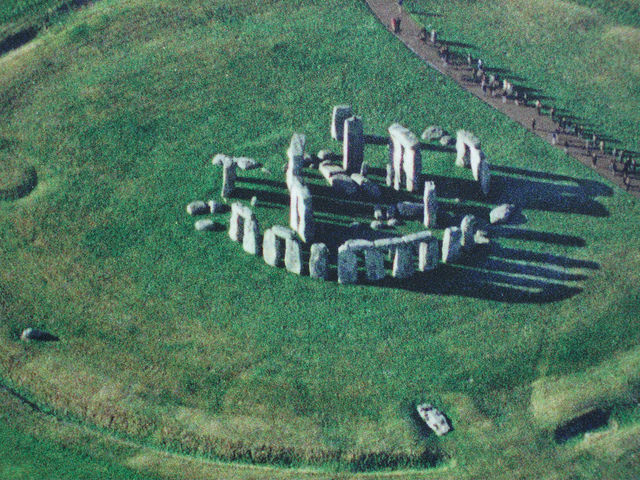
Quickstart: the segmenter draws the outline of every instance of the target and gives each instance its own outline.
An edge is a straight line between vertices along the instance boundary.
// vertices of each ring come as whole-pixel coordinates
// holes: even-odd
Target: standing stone
[[[353,116],[353,113],[351,107],[347,105],[340,105],[338,106],[334,106],[333,110],[331,128],[331,136],[334,140],[339,141],[343,141],[344,129],[344,121]]]
[[[392,277],[401,279],[408,278],[413,275],[415,271],[414,258],[414,248],[411,244],[400,243],[396,249],[393,264]]]
[[[265,231],[263,239],[263,245],[262,249],[263,253],[263,258],[266,263],[271,266],[277,266],[280,260],[282,260],[284,252],[282,250],[278,251],[278,243],[275,235],[272,229],[269,229]]]
[[[350,249],[345,245],[339,246],[337,263],[338,277],[338,282],[342,284],[356,284],[358,279],[357,266],[357,256],[355,252]]]
[[[382,252],[375,248],[369,248],[364,250],[365,267],[367,279],[371,281],[378,281],[384,279],[386,275],[384,267],[384,256]]]
[[[479,169],[481,161],[483,160],[485,156],[483,152],[479,149],[471,148],[470,151],[470,163],[473,177],[475,181],[479,181]]]
[[[424,193],[423,200],[424,214],[423,223],[425,227],[432,228],[436,227],[437,221],[437,217],[438,203],[436,195],[436,187],[434,182],[430,181],[424,183]]]
[[[351,117],[344,121],[343,155],[343,168],[349,173],[356,173],[360,171],[364,156],[364,145],[365,145],[362,119],[359,117]]]
[[[422,168],[421,153],[417,145],[412,148],[405,149],[403,161],[403,165],[406,181],[406,190],[410,192],[416,191],[418,188]]]
[[[287,186],[290,190],[293,178],[299,177],[302,173],[304,162],[304,153],[306,141],[306,138],[304,134],[294,133],[291,139],[289,148],[288,148],[287,153],[288,161],[286,173],[286,180]]]
[[[241,214],[242,210],[242,205],[238,203],[233,203],[231,207],[231,211],[229,231],[229,236],[232,241],[238,242],[242,241],[242,236],[244,232],[243,221]]]
[[[477,227],[477,222],[476,218],[472,215],[468,215],[463,218],[460,226],[461,232],[461,246],[467,248],[471,248],[475,245],[474,237]]]
[[[442,263],[450,263],[458,260],[461,256],[461,230],[457,227],[450,227],[445,230],[442,245]]]
[[[489,195],[490,189],[490,181],[491,177],[488,162],[483,158],[482,158],[479,165],[479,174],[478,172],[480,186],[481,190],[485,196]]]
[[[300,275],[302,272],[302,257],[300,243],[297,239],[293,237],[286,238],[285,249],[285,267],[287,271]]]
[[[258,255],[260,252],[260,238],[259,225],[255,216],[252,212],[249,216],[244,218],[243,245],[243,249],[244,251],[253,255]]]
[[[432,237],[433,238],[427,239],[419,244],[419,271],[429,271],[437,268],[439,261],[439,257],[438,242],[436,238]]]
[[[324,243],[316,243],[311,246],[310,252],[309,269],[310,277],[325,280],[328,278],[328,257],[329,251],[327,247]]]
[[[386,186],[391,188],[394,184],[394,169],[393,164],[389,163],[386,166]]]
[[[232,194],[235,189],[235,184],[237,176],[236,171],[236,164],[233,160],[228,157],[226,157],[222,164],[223,170],[223,178],[221,194],[222,197],[227,198]]]
[[[423,211],[423,204],[415,202],[403,201],[396,204],[397,211],[400,216],[404,218],[411,218],[420,217],[420,215]]]
[[[456,152],[457,152],[455,165],[459,167],[464,167],[468,166],[468,150],[469,150],[464,138],[465,133],[462,131],[458,131],[456,139]]]
[[[360,173],[359,171],[360,175],[361,175],[365,177],[368,175],[369,171],[369,165],[367,162],[363,162],[361,166]]]

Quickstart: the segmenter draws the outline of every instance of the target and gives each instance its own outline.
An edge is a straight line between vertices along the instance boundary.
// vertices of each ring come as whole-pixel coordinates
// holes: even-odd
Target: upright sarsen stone
[[[253,255],[258,255],[260,252],[260,234],[258,221],[252,212],[248,217],[244,219],[243,237],[242,241],[244,251]]]
[[[337,268],[338,270],[338,282],[342,284],[354,284],[358,282],[357,265],[357,256],[355,252],[351,250],[347,245],[343,245],[339,247],[338,254]]]
[[[286,239],[285,248],[285,267],[287,271],[300,275],[302,274],[302,267],[303,263],[300,242],[296,238],[292,237]]]
[[[347,105],[340,105],[338,106],[334,106],[333,110],[331,126],[331,135],[334,140],[339,141],[343,141],[344,131],[344,124],[345,120],[353,116],[353,113],[351,107]]]
[[[442,263],[450,263],[458,260],[461,256],[461,230],[457,227],[450,227],[445,230],[442,245]]]
[[[460,226],[461,232],[461,246],[467,248],[473,247],[475,243],[474,238],[475,233],[477,229],[477,222],[476,218],[472,215],[468,215],[463,218]]]
[[[425,183],[424,188],[423,204],[424,202],[424,212],[423,225],[429,228],[435,228],[437,224],[437,217],[438,203],[436,195],[436,187],[434,182],[430,181]]]
[[[365,270],[367,279],[371,281],[378,281],[385,278],[384,257],[383,253],[379,249],[373,248],[368,248],[364,250]]]
[[[437,239],[434,237],[430,237],[432,238],[426,239],[419,244],[419,254],[418,269],[421,271],[427,271],[434,270],[438,265],[440,259]]]
[[[364,147],[365,145],[362,119],[359,117],[351,117],[345,120],[344,125],[343,152],[343,168],[348,173],[359,173],[364,157]]]
[[[415,272],[415,268],[414,247],[409,244],[401,243],[396,248],[393,264],[392,277],[402,279],[411,277]]]
[[[316,243],[311,246],[310,252],[309,269],[310,277],[325,280],[328,278],[328,257],[329,251],[327,247],[324,243]]]

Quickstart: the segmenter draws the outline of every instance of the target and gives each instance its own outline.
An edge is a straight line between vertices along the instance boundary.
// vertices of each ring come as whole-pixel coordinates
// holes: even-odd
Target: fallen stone
[[[250,204],[253,207],[255,207],[258,201],[257,197],[255,196],[254,195],[251,199]]]
[[[337,194],[342,197],[352,197],[358,193],[358,186],[348,175],[344,174],[337,174],[330,177],[329,183]]]
[[[362,174],[353,173],[350,178],[359,186],[361,191],[364,195],[370,199],[375,200],[379,199],[382,194],[377,184],[368,179]]]
[[[316,156],[320,162],[336,160],[338,157],[338,155],[331,151],[327,150],[321,150],[319,151],[318,151]]]
[[[212,231],[216,229],[216,225],[212,220],[208,219],[202,219],[195,222],[194,226],[197,231]]]
[[[228,211],[229,211],[229,206],[221,202],[220,202],[213,200],[209,200],[207,203],[211,214],[224,213]]]
[[[395,218],[390,218],[392,219],[388,219],[386,223],[388,227],[394,228],[400,224],[399,220]]]
[[[490,243],[490,240],[488,236],[486,231],[478,230],[474,235],[474,243],[477,245],[486,245]]]
[[[331,177],[339,174],[346,175],[345,171],[342,167],[332,163],[329,161],[324,161],[320,163],[320,164],[318,169],[325,179],[331,184]]]
[[[325,280],[328,278],[328,259],[329,251],[327,246],[323,243],[316,243],[311,246],[310,252],[309,269],[310,277]]]
[[[22,333],[20,337],[21,341],[59,341],[58,337],[46,331],[35,328],[26,328]]]
[[[422,139],[426,141],[433,141],[441,139],[444,135],[444,131],[441,127],[437,126],[428,126],[424,131],[421,136]]]
[[[511,204],[503,204],[491,210],[490,215],[490,224],[504,223],[508,221],[510,217],[516,210],[515,206]]]
[[[353,251],[361,251],[370,248],[374,248],[374,243],[371,241],[363,239],[349,239],[341,246]]]
[[[400,216],[404,218],[415,218],[421,216],[423,213],[424,207],[422,203],[404,201],[396,204],[397,210]]]
[[[378,220],[375,220],[371,222],[370,227],[373,230],[379,230],[383,228],[383,222]]]
[[[449,432],[451,428],[445,416],[431,404],[421,404],[417,406],[417,413],[427,425],[437,436],[441,436]]]
[[[453,143],[453,139],[452,137],[448,135],[445,135],[441,137],[439,141],[440,145],[444,146],[448,146],[452,144]]]
[[[210,213],[210,207],[203,201],[195,201],[188,204],[186,208],[187,213],[193,216],[206,214]]]

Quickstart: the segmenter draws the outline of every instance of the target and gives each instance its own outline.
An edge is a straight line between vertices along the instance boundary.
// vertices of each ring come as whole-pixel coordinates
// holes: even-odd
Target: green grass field
[[[0,58],[0,184],[16,184],[16,171],[37,170],[36,189],[0,203],[0,378],[59,419],[154,449],[227,462],[229,478],[263,478],[274,473],[246,473],[246,463],[277,466],[277,475],[302,475],[298,467],[323,475],[348,477],[357,472],[399,469],[405,478],[627,478],[638,474],[638,339],[640,241],[636,233],[640,209],[635,199],[525,131],[429,69],[389,35],[360,2],[316,1],[101,1],[60,21],[29,51]],[[418,133],[435,122],[452,132],[461,127],[477,133],[493,169],[493,193],[487,201],[478,197],[469,171],[454,168],[455,153],[433,149],[424,152],[424,173],[437,182],[445,223],[454,224],[470,212],[487,219],[490,207],[507,201],[523,206],[522,223],[500,228],[488,252],[404,282],[387,279],[380,285],[342,286],[294,276],[247,255],[222,232],[198,234],[184,208],[192,200],[218,197],[221,173],[209,163],[214,153],[254,156],[274,173],[241,173],[239,196],[245,203],[255,194],[260,200],[255,210],[262,227],[287,223],[288,205],[281,167],[292,132],[305,132],[310,152],[341,147],[329,139],[331,106],[350,103],[364,119],[366,133],[382,135],[397,120]],[[322,238],[338,244],[352,220],[371,221],[371,206],[332,198],[314,171],[308,171],[318,219],[327,226]],[[549,93],[604,130],[632,149],[638,115],[631,107],[609,110],[576,100],[569,87]],[[442,439],[424,435],[411,415],[416,401],[435,402],[451,418],[455,431]],[[76,434],[57,434],[55,425],[18,437],[13,423],[3,431],[26,451],[50,450],[56,466],[59,445]],[[180,479],[167,460],[101,455],[95,461],[109,469],[131,468],[147,474]],[[608,423],[584,440],[580,435],[558,444],[555,429],[597,407],[608,411]],[[62,338],[58,343],[24,345],[18,337],[27,326],[43,327]],[[388,153],[383,146],[367,146],[366,160],[381,168]],[[438,29],[455,28],[450,16],[442,16]],[[226,227],[228,214],[213,219]],[[635,81],[631,71],[619,81]],[[532,87],[536,78],[522,70]]]

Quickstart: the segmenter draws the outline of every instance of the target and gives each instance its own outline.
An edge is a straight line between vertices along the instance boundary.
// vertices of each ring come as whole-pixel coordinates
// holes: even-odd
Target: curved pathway
[[[396,0],[365,0],[370,9],[386,28],[392,33],[391,26],[394,17],[400,18],[400,31],[393,34],[429,65],[441,73],[450,77],[463,88],[494,108],[498,110],[548,142],[552,142],[552,133],[556,131],[559,125],[550,118],[545,109],[539,115],[534,107],[516,103],[510,98],[505,104],[500,96],[493,97],[484,93],[479,83],[473,81],[473,70],[465,63],[455,59],[446,64],[440,59],[439,44],[432,44],[430,40],[422,41],[419,37],[422,26],[417,23],[404,8],[399,8]],[[570,156],[596,171],[602,176],[624,189],[622,173],[615,174],[608,168],[612,157],[610,152],[602,153],[597,151],[597,165],[593,165],[591,153],[587,151],[584,140],[574,134],[557,133],[557,148],[562,148]],[[631,179],[630,193],[640,198],[640,186],[637,181]],[[535,118],[535,130],[532,129],[532,122]]]

